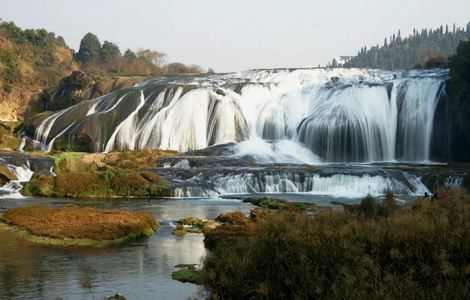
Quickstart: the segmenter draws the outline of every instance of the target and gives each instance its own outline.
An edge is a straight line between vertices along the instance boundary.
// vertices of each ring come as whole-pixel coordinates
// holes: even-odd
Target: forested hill
[[[409,68],[424,66],[433,67],[446,64],[447,57],[454,54],[460,41],[470,38],[470,21],[465,28],[458,28],[454,25],[452,29],[446,25],[433,30],[424,29],[420,31],[414,29],[412,34],[407,37],[403,38],[400,32],[392,35],[389,39],[385,38],[383,46],[378,45],[371,48],[363,47],[356,55],[343,65],[347,67],[378,68],[392,69]]]
[[[127,49],[123,54],[116,43],[108,41],[101,42],[95,34],[91,33],[85,34],[80,43],[80,47],[77,52],[67,46],[63,38],[43,29],[22,29],[11,22],[2,22],[0,17],[0,122],[15,122],[22,121],[29,112],[36,113],[46,110],[61,109],[80,101],[96,97],[109,92],[113,89],[133,84],[144,77],[166,75],[192,75],[204,72],[201,67],[194,65],[187,65],[177,62],[167,63],[165,54],[151,49],[138,49],[134,51]],[[54,94],[59,96],[52,100]]]

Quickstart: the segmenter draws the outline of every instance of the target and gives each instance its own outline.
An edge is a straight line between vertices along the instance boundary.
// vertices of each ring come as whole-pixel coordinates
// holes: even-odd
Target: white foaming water
[[[87,123],[89,118],[102,113],[103,125],[116,124],[106,129],[111,135],[95,135],[107,140],[98,142],[90,135],[91,144],[97,144],[97,151],[152,148],[188,151],[228,142],[246,142],[238,146],[239,154],[251,154],[262,161],[315,163],[320,162],[364,162],[400,160],[405,161],[428,161],[430,157],[434,115],[442,90],[444,71],[390,71],[355,69],[299,69],[295,70],[264,70],[186,79],[148,81],[130,89],[141,92],[139,98],[132,92],[126,93],[126,105],[132,101],[133,108],[127,111],[121,102],[124,96],[110,106],[106,106],[109,97],[105,96],[94,101],[86,115],[75,121],[80,124]],[[52,128],[60,134],[84,134],[78,130],[65,130],[68,125],[56,121],[66,110],[50,116],[43,121],[36,131],[35,138],[44,143],[55,138],[49,136]],[[127,115],[118,125],[107,119],[115,118],[114,110]],[[270,146],[261,144],[268,141],[278,141]]]
[[[427,79],[416,79],[407,81],[406,95],[402,105],[400,114],[401,122],[398,122],[399,128],[399,132],[402,136],[403,142],[403,155],[402,159],[406,161],[429,161],[430,154],[431,140],[435,110],[438,104],[441,82],[433,79],[425,78]]]
[[[29,161],[25,166],[17,166],[9,164],[5,166],[16,176],[17,180],[13,180],[7,183],[2,187],[0,187],[0,198],[23,198],[20,192],[23,187],[22,183],[29,182],[29,181],[34,173],[29,166]]]
[[[113,151],[116,141],[119,149],[125,149],[134,150],[135,140],[135,136],[134,134],[136,125],[138,120],[136,115],[145,103],[145,98],[143,93],[141,90],[140,95],[140,102],[136,109],[129,114],[127,118],[122,121],[116,128],[110,138],[105,148],[105,152]]]
[[[188,196],[195,197],[204,197],[213,196],[215,190],[217,195],[230,195],[260,193],[303,193],[317,195],[326,195],[336,197],[340,197],[357,198],[366,196],[368,194],[375,196],[383,195],[388,191],[392,191],[396,194],[409,195],[423,195],[425,192],[430,193],[418,177],[404,172],[405,181],[401,181],[392,177],[384,177],[380,175],[370,175],[366,174],[362,175],[338,174],[323,176],[317,174],[291,173],[256,173],[249,172],[241,174],[225,175],[221,174],[213,176],[208,180],[214,185],[213,190],[199,187],[181,187],[176,189],[173,194],[182,197]]]
[[[259,138],[253,138],[239,143],[235,145],[236,156],[243,156],[247,155],[253,157],[258,163],[292,163],[315,164],[321,163],[321,159],[310,151],[309,149],[298,143],[288,140],[281,140],[270,143]]]

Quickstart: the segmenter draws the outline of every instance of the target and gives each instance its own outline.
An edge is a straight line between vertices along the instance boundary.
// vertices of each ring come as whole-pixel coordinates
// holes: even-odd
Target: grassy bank
[[[171,190],[167,181],[156,174],[147,170],[156,165],[156,161],[160,156],[176,155],[174,151],[146,150],[139,151],[129,151],[103,154],[105,153],[94,154],[71,152],[61,152],[50,155],[54,161],[54,170],[56,177],[49,174],[35,174],[31,180],[24,188],[24,194],[30,196],[53,197],[70,197],[93,198],[118,197],[158,197],[171,195]]]
[[[470,292],[470,197],[460,192],[441,191],[438,199],[419,199],[400,209],[395,205],[392,194],[382,205],[369,196],[359,205],[341,211],[323,210],[311,217],[307,213],[290,210],[283,210],[265,215],[265,217],[246,224],[224,224],[206,233],[205,245],[210,251],[203,264],[203,281],[206,288],[213,294],[222,299],[395,299],[464,299]]]
[[[144,213],[129,212],[116,210],[99,210],[88,207],[70,207],[54,208],[42,206],[27,206],[9,209],[2,215],[2,228],[11,230],[34,242],[41,243],[59,245],[94,246],[104,246],[119,243],[142,236],[153,234],[158,226],[158,222],[151,215]]]

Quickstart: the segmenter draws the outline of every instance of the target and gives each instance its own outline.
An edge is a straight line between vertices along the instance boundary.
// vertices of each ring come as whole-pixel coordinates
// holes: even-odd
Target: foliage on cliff
[[[436,299],[464,299],[470,291],[470,222],[470,198],[457,190],[453,193],[440,193],[441,197],[432,201],[428,199],[419,199],[399,209],[391,203],[394,199],[388,199],[383,205],[373,202],[371,197],[367,197],[360,205],[340,211],[322,210],[313,216],[300,212],[282,210],[256,222],[245,225],[224,224],[207,233],[205,243],[210,250],[204,262],[203,271],[203,281],[206,288],[218,298],[225,299]]]
[[[82,39],[77,53],[67,46],[63,38],[43,29],[21,29],[12,22],[0,22],[0,121],[16,122],[24,118],[25,111],[27,118],[36,113],[48,110],[55,110],[70,106],[82,100],[98,97],[115,89],[124,86],[132,85],[143,76],[199,74],[204,71],[198,66],[176,63],[166,64],[166,54],[148,49],[140,49],[135,52],[128,48],[123,55],[115,43],[108,41],[101,43],[96,35],[88,32]],[[80,72],[73,74],[74,70]],[[129,77],[140,77],[135,79]]]
[[[22,30],[13,23],[1,22],[0,25],[0,120],[13,122],[18,121],[31,96],[36,93],[40,93],[43,89],[58,84],[61,78],[69,74],[78,67],[73,62],[72,52],[61,37],[54,34],[43,29],[30,29]]]
[[[383,46],[376,45],[369,49],[366,47],[361,48],[357,55],[346,62],[345,67],[380,68],[392,69],[422,67],[436,67],[435,64],[430,63],[426,66],[426,62],[431,59],[444,60],[444,65],[447,57],[454,54],[460,41],[470,37],[470,23],[468,23],[465,28],[456,28],[454,24],[453,29],[449,29],[446,24],[445,28],[442,26],[433,30],[424,29],[420,32],[414,28],[412,35],[402,38],[400,31],[389,39],[385,38]],[[441,62],[438,67],[443,66]]]
[[[453,156],[452,160],[470,161],[470,103],[470,40],[461,41],[457,49],[457,53],[449,59],[450,75],[450,79],[448,82],[448,91],[450,98],[453,116],[452,140],[451,144]]]

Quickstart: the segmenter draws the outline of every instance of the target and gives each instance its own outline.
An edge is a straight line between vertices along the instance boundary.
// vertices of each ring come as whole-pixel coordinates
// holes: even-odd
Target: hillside
[[[402,38],[400,31],[395,35],[394,33],[389,39],[385,38],[382,46],[376,45],[369,49],[365,45],[356,55],[343,65],[347,67],[373,68],[388,69],[402,69],[418,67],[439,67],[446,66],[448,57],[454,54],[460,41],[470,38],[470,21],[465,28],[458,28],[454,25],[452,29],[447,26],[441,26],[436,29],[424,29],[420,31],[414,29],[412,34],[407,37]]]
[[[110,92],[116,89],[131,85],[147,77],[167,75],[190,75],[202,73],[202,68],[196,65],[187,65],[180,63],[166,63],[166,54],[148,49],[139,49],[135,51],[128,49],[122,54],[119,48],[115,43],[108,41],[100,42],[97,36],[92,33],[87,33],[81,40],[80,47],[76,53],[67,45],[62,37],[42,29],[21,29],[12,22],[0,22],[0,122],[14,123],[23,121],[27,117],[39,112],[62,109],[86,99],[91,99]]]
[[[59,83],[60,79],[79,68],[73,60],[72,51],[65,43],[61,37],[54,34],[43,29],[35,30],[34,29],[22,30],[13,23],[0,23],[0,121],[14,122],[19,121],[32,95],[40,92],[45,88],[53,86]]]

